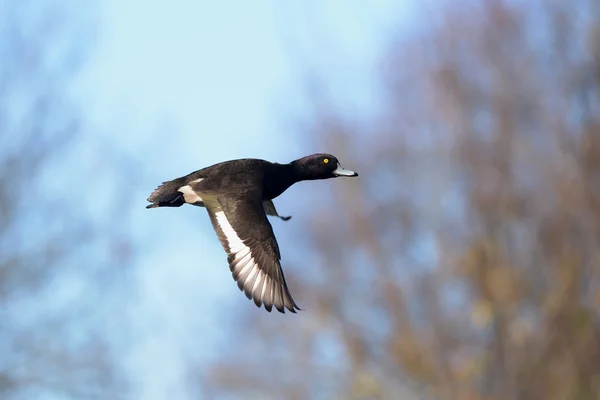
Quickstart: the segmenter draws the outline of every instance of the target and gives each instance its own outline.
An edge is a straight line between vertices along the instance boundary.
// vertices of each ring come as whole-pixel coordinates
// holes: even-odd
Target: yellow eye
[[[328,157],[327,159],[326,157],[323,161],[324,163],[328,163],[329,161]]]

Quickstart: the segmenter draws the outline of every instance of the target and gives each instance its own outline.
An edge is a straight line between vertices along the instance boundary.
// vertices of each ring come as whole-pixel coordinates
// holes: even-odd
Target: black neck
[[[266,181],[269,184],[264,186],[264,197],[267,199],[272,199],[278,196],[291,186],[296,183],[302,180],[301,170],[299,172],[293,163],[287,164],[279,164],[275,163],[270,165],[266,172]]]

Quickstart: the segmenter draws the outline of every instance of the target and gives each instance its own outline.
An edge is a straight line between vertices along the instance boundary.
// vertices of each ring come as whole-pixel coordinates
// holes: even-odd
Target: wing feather
[[[270,312],[274,306],[279,312],[284,313],[286,308],[293,313],[300,309],[294,301],[288,289],[280,263],[280,253],[275,237],[259,196],[229,197],[220,195],[216,201],[206,201],[205,204],[213,227],[228,257],[228,261],[232,275],[238,286],[251,301],[252,299],[258,308],[264,305],[265,309]]]

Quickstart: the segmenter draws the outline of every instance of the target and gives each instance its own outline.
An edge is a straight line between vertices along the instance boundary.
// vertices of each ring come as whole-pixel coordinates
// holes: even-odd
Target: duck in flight
[[[168,207],[178,207],[187,204],[206,208],[213,227],[226,253],[231,272],[240,290],[259,307],[263,306],[270,313],[273,306],[281,313],[285,313],[285,308],[294,313],[299,310],[288,289],[280,263],[281,258],[279,248],[267,215],[287,221],[291,216],[280,216],[272,201],[293,184],[301,181],[358,176],[356,172],[342,168],[336,157],[329,154],[313,154],[285,164],[272,163],[261,159],[241,159],[222,162],[199,170],[182,177],[162,183],[147,199],[151,203],[145,208]]]

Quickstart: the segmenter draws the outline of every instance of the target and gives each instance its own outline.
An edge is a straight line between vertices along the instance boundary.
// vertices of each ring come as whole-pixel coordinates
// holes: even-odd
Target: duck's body
[[[206,207],[213,226],[228,256],[228,261],[234,278],[238,283],[239,288],[244,291],[249,299],[253,299],[259,308],[264,303],[266,311],[271,311],[273,304],[283,314],[284,307],[294,313],[298,308],[289,292],[280,265],[280,253],[272,228],[266,216],[270,215],[286,220],[292,217],[282,217],[278,215],[272,200],[280,195],[293,184],[304,180],[325,179],[340,176],[357,176],[358,174],[341,168],[335,157],[327,154],[316,154],[285,164],[279,164],[257,159],[241,159],[222,162],[164,183],[153,192],[147,200],[153,203],[146,208],[165,207],[178,207],[184,204]]]
[[[291,164],[279,164],[257,159],[239,159],[220,163],[204,168],[163,184],[152,194],[148,200],[154,202],[146,208],[160,207],[164,206],[177,207],[186,203],[199,206],[205,206],[200,199],[192,200],[200,193],[207,195],[214,193],[223,195],[244,192],[249,189],[262,188],[261,196],[264,201],[269,201],[279,196],[289,187],[300,180]]]

